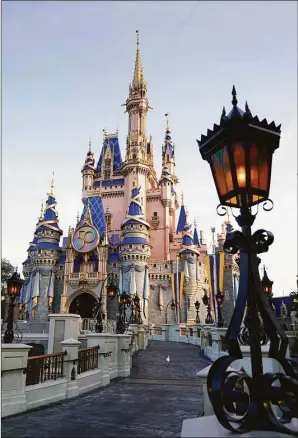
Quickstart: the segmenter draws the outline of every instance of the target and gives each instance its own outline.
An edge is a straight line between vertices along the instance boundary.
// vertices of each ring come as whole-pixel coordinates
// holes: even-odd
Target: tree
[[[1,261],[1,290],[2,292],[4,288],[5,290],[5,285],[6,281],[10,278],[14,271],[14,268],[10,261],[4,258],[2,258]]]

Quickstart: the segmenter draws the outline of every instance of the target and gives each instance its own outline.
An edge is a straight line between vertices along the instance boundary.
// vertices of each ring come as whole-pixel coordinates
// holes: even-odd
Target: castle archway
[[[94,313],[98,303],[98,297],[90,291],[77,291],[77,293],[72,294],[68,299],[66,303],[66,308],[69,313],[75,314],[79,314],[83,318],[94,318]]]

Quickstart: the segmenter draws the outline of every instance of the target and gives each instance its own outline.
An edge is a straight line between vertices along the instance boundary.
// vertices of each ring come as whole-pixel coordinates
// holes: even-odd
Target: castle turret
[[[143,313],[142,317],[144,322],[147,322],[148,312],[149,278],[148,273],[148,263],[151,253],[151,247],[149,243],[149,235],[148,231],[150,226],[146,221],[142,205],[140,201],[140,196],[141,188],[133,188],[131,195],[130,203],[127,215],[121,227],[122,231],[121,240],[119,247],[120,258],[121,262],[121,282],[123,290],[119,291],[133,295],[137,293],[142,303]]]
[[[31,251],[32,270],[29,283],[27,287],[30,289],[31,303],[29,311],[30,315],[35,321],[44,322],[48,321],[48,315],[53,309],[54,293],[56,269],[56,265],[62,251],[59,245],[62,232],[59,226],[58,214],[56,208],[56,200],[53,192],[54,180],[51,181],[51,190],[48,196],[43,216],[39,222],[36,229],[36,235],[37,239],[35,245]]]
[[[173,143],[170,129],[169,124],[168,114],[169,113],[165,114],[166,118],[166,129],[164,143],[162,147],[162,167],[166,166],[168,169],[170,174],[174,177],[175,175],[175,147]]]
[[[199,271],[198,260],[200,254],[198,248],[194,244],[193,239],[193,235],[191,229],[191,225],[188,221],[186,216],[186,221],[183,232],[182,245],[179,255],[181,261],[180,263],[182,272],[184,272],[184,285],[183,290],[185,299],[183,305],[186,322],[195,322],[195,318],[196,314],[194,304],[197,295],[198,289]]]
[[[87,153],[86,159],[81,171],[82,173],[82,200],[86,199],[88,195],[88,191],[92,190],[94,180],[95,170],[95,161],[93,153],[91,150],[91,139],[89,139],[89,149]]]
[[[147,85],[144,78],[144,74],[140,56],[139,39],[139,33],[137,30],[137,46],[134,73],[133,78],[128,97],[125,104],[129,118],[125,162],[123,163],[122,172],[125,178],[124,199],[124,205],[128,205],[131,192],[134,187],[140,187],[140,201],[142,204],[145,216],[146,218],[146,193],[148,186],[148,177],[150,174],[154,181],[156,177],[151,164],[151,158],[147,151],[148,144],[146,134],[146,119],[149,108],[149,102],[147,98]]]

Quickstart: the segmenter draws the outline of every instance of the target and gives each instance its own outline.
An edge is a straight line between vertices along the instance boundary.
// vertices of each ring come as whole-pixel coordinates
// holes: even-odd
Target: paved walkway
[[[1,431],[2,438],[26,438],[99,437],[176,437],[180,436],[183,419],[196,417],[202,408],[203,401],[202,388],[196,377],[196,372],[207,366],[210,362],[199,354],[199,348],[192,345],[169,342],[150,341],[146,351],[138,351],[133,360],[133,369],[130,377],[125,379],[116,379],[108,386],[70,400],[2,420]],[[166,359],[169,354],[171,363],[167,364]]]

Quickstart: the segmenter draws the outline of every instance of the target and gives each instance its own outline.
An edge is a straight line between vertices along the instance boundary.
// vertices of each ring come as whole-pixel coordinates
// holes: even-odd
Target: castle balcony
[[[102,279],[102,274],[98,272],[93,272],[89,273],[85,272],[81,272],[77,273],[72,273],[67,276],[67,280],[68,280],[70,284],[75,286],[79,284],[80,283],[87,283],[91,285],[97,285]]]

